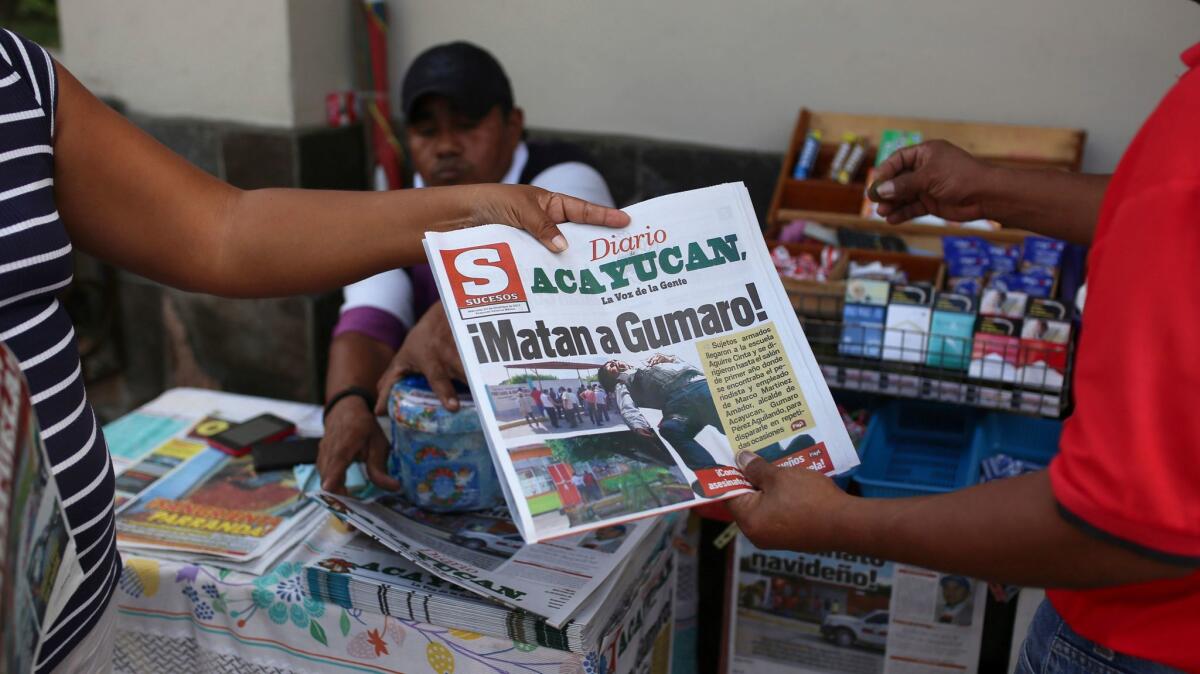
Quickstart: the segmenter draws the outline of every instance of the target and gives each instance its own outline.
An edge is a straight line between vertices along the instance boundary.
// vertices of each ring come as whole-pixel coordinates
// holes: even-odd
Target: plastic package
[[[460,409],[455,412],[446,410],[421,376],[409,376],[394,384],[387,402],[392,428],[392,445],[388,460],[388,472],[401,483],[409,500],[423,509],[441,512],[471,511],[504,504],[503,495],[475,406],[466,392],[460,392]]]

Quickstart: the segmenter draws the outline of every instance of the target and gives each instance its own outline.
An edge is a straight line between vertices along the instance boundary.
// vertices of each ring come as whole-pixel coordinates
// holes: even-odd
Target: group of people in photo
[[[531,425],[549,423],[550,428],[557,429],[565,426],[574,429],[584,424],[585,416],[588,423],[596,427],[609,422],[612,398],[605,389],[594,383],[581,383],[577,388],[535,385],[520,392],[518,402],[522,417]]]

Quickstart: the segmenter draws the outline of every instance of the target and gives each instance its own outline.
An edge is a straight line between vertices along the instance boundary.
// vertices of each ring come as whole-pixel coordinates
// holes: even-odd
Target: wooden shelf
[[[843,134],[852,133],[863,139],[868,149],[866,165],[873,165],[877,145],[885,129],[918,130],[926,140],[943,139],[958,145],[979,158],[1001,165],[1031,168],[1053,168],[1077,172],[1081,165],[1086,133],[1078,129],[951,121],[918,118],[812,111],[801,107],[789,146],[784,156],[774,195],[768,210],[766,236],[771,239],[783,224],[794,219],[806,219],[830,225],[849,227],[865,231],[940,236],[948,233],[948,228],[910,223],[895,226],[860,216],[865,184],[865,167],[854,176],[855,182],[845,185],[826,179],[794,180],[792,173],[809,129],[821,129],[824,139],[814,172],[814,176],[824,176]],[[1020,242],[1029,233],[1005,229],[989,231],[969,229],[962,231],[1000,242]]]
[[[867,218],[854,214],[802,209],[781,209],[776,213],[780,224],[795,220],[809,220],[829,225],[850,227],[861,231],[885,234],[928,236],[944,236],[950,234],[972,235],[1000,243],[1019,243],[1032,234],[1026,230],[1012,229],[984,230],[954,226],[929,225],[910,222],[897,225],[891,225],[883,221]],[[775,231],[768,229],[766,238],[774,238]]]

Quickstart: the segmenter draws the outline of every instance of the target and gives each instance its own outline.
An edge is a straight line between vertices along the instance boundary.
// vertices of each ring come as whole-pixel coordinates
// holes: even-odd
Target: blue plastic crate
[[[980,459],[1000,454],[1045,467],[1058,451],[1062,422],[1057,420],[1001,413],[988,413],[978,426],[975,439]]]
[[[854,477],[865,497],[900,497],[949,492],[975,483],[979,472],[979,458],[976,439],[977,413],[970,409],[954,406],[904,401],[894,401],[882,407],[873,415],[861,447],[862,461]]]

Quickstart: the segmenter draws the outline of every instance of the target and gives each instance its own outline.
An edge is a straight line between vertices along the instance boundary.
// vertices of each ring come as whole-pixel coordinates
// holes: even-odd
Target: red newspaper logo
[[[456,304],[463,319],[529,311],[525,292],[510,247],[504,242],[461,249],[440,251]]]

